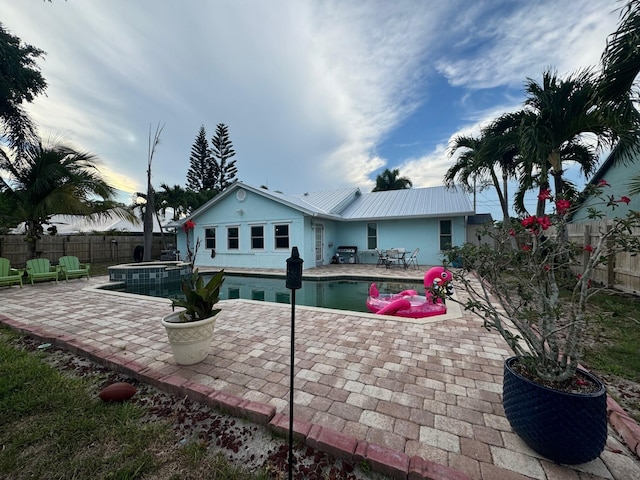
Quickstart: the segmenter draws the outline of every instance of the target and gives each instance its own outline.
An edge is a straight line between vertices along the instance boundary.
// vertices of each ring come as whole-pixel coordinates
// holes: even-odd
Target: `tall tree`
[[[212,154],[214,159],[213,164],[213,174],[216,180],[214,188],[220,192],[232,183],[237,173],[236,160],[230,160],[236,155],[229,137],[228,130],[228,126],[224,124],[217,124],[216,132],[211,141],[211,146]]]
[[[609,36],[605,50],[601,58],[603,69],[602,80],[600,84],[600,93],[602,100],[607,101],[614,100],[630,91],[635,80],[640,70],[640,0],[629,0],[621,10],[620,20],[617,30]]]
[[[614,103],[602,103],[599,99],[596,79],[590,70],[583,70],[560,79],[555,72],[548,70],[543,73],[541,84],[528,78],[525,88],[526,94],[524,119],[520,126],[520,151],[523,157],[525,171],[531,172],[536,165],[543,174],[547,171],[553,181],[556,199],[566,197],[567,193],[563,176],[566,161],[578,163],[584,176],[590,176],[597,165],[598,153],[605,148],[612,148],[617,142],[629,148],[618,148],[620,155],[631,154],[640,126],[640,116],[630,100]],[[587,134],[591,135],[597,142],[595,146],[589,144]],[[547,179],[543,176],[538,183],[542,187]],[[537,211],[538,216],[544,212]]]
[[[144,212],[143,233],[144,237],[143,244],[144,248],[143,257],[144,262],[151,261],[151,255],[153,235],[153,216],[157,213],[155,207],[155,195],[151,180],[151,167],[156,148],[160,142],[160,136],[164,127],[158,124],[153,138],[151,136],[151,129],[149,130],[148,145],[148,158],[147,181],[146,207]]]
[[[188,199],[186,190],[181,185],[175,185],[172,187],[163,182],[160,186],[162,190],[156,192],[156,206],[158,211],[164,216],[166,215],[166,209],[172,209],[172,220],[178,220],[182,215],[187,213]]]
[[[394,169],[392,170],[386,169],[376,177],[376,185],[372,191],[374,192],[381,191],[407,189],[412,187],[412,183],[411,180],[405,177],[400,177],[399,169]]]
[[[23,44],[19,38],[10,34],[0,23],[0,138],[5,137],[8,141],[10,147],[21,149],[27,142],[37,142],[32,121],[24,110],[22,104],[26,102],[32,102],[36,96],[44,92],[47,85],[36,64],[36,60],[44,55],[44,51],[27,44]]]
[[[206,131],[204,125],[202,125],[195,140],[191,150],[190,160],[190,166],[187,173],[187,189],[191,191],[197,192],[214,189],[216,180],[213,174],[213,161],[211,157],[211,150],[206,135]]]
[[[25,239],[29,244],[31,257],[36,258],[37,242],[43,233],[44,227],[54,215],[83,216],[90,220],[96,220],[100,217],[114,214],[122,219],[135,220],[135,216],[123,205],[114,201],[115,190],[102,178],[97,168],[98,162],[95,156],[86,152],[81,152],[62,144],[43,145],[39,142],[27,145],[12,158],[0,149],[0,168],[6,175],[0,179],[0,188],[5,206],[10,207],[3,210],[2,224],[12,224],[25,222]]]
[[[499,132],[496,126],[492,126],[493,130],[487,128],[483,129],[479,138],[461,135],[454,138],[450,147],[449,154],[451,157],[458,151],[462,150],[456,162],[446,173],[444,179],[445,186],[451,188],[458,184],[467,192],[475,192],[479,182],[481,186],[489,184],[495,188],[503,214],[503,223],[506,227],[509,223],[507,180],[515,174],[517,148],[513,139],[509,139],[508,132]]]

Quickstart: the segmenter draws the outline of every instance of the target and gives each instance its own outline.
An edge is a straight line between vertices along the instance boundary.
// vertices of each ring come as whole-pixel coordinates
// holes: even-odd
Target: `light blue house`
[[[364,193],[357,188],[289,195],[236,182],[181,222],[182,226],[190,219],[196,226],[188,234],[191,250],[195,250],[196,241],[201,241],[193,264],[200,267],[235,268],[285,268],[293,246],[298,248],[305,269],[331,263],[339,252],[342,263],[378,263],[377,249],[404,248],[408,255],[419,247],[418,262],[421,266],[437,265],[441,263],[441,251],[453,245],[462,245],[466,240],[466,219],[475,213],[467,195],[461,192],[438,187]],[[177,246],[183,260],[187,251],[187,237],[182,228],[177,228]]]
[[[615,210],[602,205],[602,200],[594,197],[588,198],[579,206],[572,217],[572,221],[578,223],[592,221],[588,217],[590,208],[595,209],[605,215],[606,218],[623,217],[631,210],[636,211],[640,211],[640,195],[631,196],[629,192],[630,186],[629,187],[630,180],[640,174],[640,160],[636,160],[634,163],[628,164],[613,161],[613,158],[611,154],[603,163],[590,181],[589,185],[597,185],[602,180],[606,181],[609,186],[603,188],[603,195],[606,197],[612,196],[614,200],[617,200]],[[618,201],[624,197],[629,198],[629,203]]]

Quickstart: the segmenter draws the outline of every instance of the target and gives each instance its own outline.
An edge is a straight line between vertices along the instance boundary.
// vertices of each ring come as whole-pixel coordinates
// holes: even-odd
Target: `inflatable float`
[[[382,315],[392,315],[410,318],[421,318],[445,314],[447,310],[444,301],[440,298],[434,298],[429,290],[433,287],[445,287],[448,294],[453,293],[451,282],[452,278],[451,272],[442,267],[433,267],[426,272],[424,278],[425,296],[421,296],[414,290],[407,290],[394,294],[380,294],[375,283],[372,283],[369,289],[369,295],[366,301],[367,308],[372,312]]]

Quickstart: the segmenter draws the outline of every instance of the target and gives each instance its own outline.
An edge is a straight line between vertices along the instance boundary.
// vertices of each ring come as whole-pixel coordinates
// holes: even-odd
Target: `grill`
[[[340,246],[336,248],[336,253],[339,259],[339,263],[358,263],[357,250],[357,246]]]

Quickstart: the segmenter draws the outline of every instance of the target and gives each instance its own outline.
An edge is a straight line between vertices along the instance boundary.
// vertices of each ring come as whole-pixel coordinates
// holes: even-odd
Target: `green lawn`
[[[34,354],[15,347],[15,334],[3,329],[0,332],[0,479],[139,479],[146,478],[179,479],[213,479],[226,480],[267,479],[266,474],[253,475],[229,463],[221,456],[206,455],[206,445],[196,442],[183,447],[178,446],[169,423],[144,421],[146,409],[131,402],[117,403],[104,403],[97,396],[98,379],[90,376],[80,378],[64,375],[58,370],[46,364]]]

